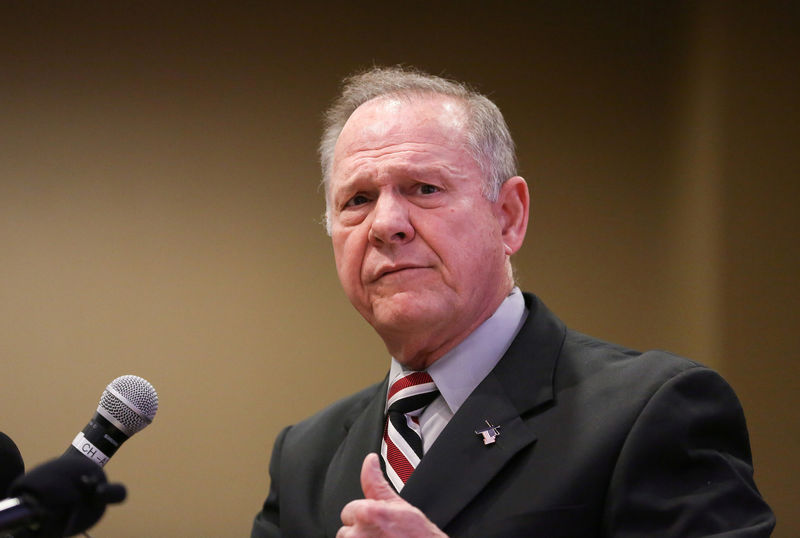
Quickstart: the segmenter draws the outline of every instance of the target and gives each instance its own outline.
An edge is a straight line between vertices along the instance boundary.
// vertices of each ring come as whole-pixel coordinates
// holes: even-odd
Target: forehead
[[[465,140],[467,117],[463,104],[454,98],[438,95],[421,96],[384,96],[368,101],[355,110],[343,128],[334,150],[334,173],[344,161],[356,158],[396,154],[412,159],[421,158],[427,154],[449,152],[455,155],[466,153]]]

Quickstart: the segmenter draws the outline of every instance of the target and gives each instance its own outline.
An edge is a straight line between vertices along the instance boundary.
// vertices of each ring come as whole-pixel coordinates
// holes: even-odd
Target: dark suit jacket
[[[717,373],[694,362],[663,352],[636,352],[568,330],[534,295],[524,295],[530,314],[507,353],[464,403],[440,435],[402,490],[401,496],[420,509],[450,536],[559,537],[609,536],[620,537],[769,536],[775,519],[754,485],[748,436],[742,409],[732,389]],[[387,380],[382,381],[281,432],[275,444],[270,467],[271,491],[253,526],[252,537],[299,537],[334,536],[341,525],[340,510],[351,500],[363,497],[360,487],[360,469],[366,453],[379,451]],[[485,419],[502,428],[494,444],[485,445],[475,431],[485,427]]]

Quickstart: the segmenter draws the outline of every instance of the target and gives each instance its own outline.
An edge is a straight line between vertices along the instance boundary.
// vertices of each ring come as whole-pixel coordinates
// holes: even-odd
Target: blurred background
[[[518,145],[521,170],[532,188],[533,212],[526,245],[515,260],[523,288],[537,293],[570,327],[632,347],[669,349],[717,368],[737,390],[749,422],[757,483],[779,518],[776,536],[800,536],[798,373],[800,134],[798,47],[800,4],[792,2],[510,2],[296,3],[1,0],[0,16],[0,428],[17,442],[29,468],[60,454],[92,415],[105,385],[122,374],[142,375],[158,389],[161,407],[153,424],[128,442],[105,468],[109,478],[128,486],[129,500],[109,509],[92,536],[245,536],[268,490],[267,465],[274,436],[285,426],[385,375],[389,360],[381,342],[350,306],[336,279],[329,241],[320,223],[324,208],[315,153],[323,114],[345,75],[371,65],[405,63],[471,83],[501,106]]]

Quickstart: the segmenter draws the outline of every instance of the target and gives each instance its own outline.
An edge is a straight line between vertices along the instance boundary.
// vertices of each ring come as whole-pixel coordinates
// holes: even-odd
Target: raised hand
[[[345,506],[341,514],[343,525],[337,533],[337,538],[394,537],[399,538],[446,538],[445,534],[437,527],[418,509],[400,497],[386,480],[381,470],[377,454],[372,453],[367,455],[362,466],[361,477],[361,485],[365,498],[352,501]]]

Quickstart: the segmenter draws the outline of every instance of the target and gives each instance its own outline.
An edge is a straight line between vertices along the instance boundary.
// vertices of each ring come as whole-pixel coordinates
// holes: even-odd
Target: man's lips
[[[388,276],[404,272],[427,268],[427,266],[418,265],[410,264],[402,264],[404,265],[389,266],[383,267],[375,273],[376,275],[373,281],[377,281],[387,276]]]

